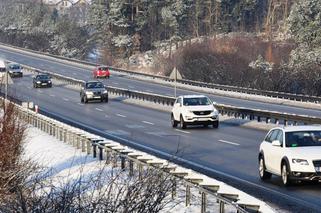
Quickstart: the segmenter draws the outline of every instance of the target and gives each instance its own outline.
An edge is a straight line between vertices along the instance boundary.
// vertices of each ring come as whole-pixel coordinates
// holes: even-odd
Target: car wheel
[[[178,123],[174,118],[173,114],[171,114],[171,123],[172,127],[175,127],[173,128],[177,127]]]
[[[80,100],[82,104],[84,101],[84,99],[81,95],[81,100]]]
[[[264,158],[265,157],[261,156],[259,158],[259,175],[261,180],[266,180],[271,178],[272,174],[266,171],[265,163]]]
[[[182,129],[186,129],[186,123],[184,121],[182,115],[180,118],[180,125]]]
[[[105,102],[108,103],[108,98],[109,97],[105,98]]]
[[[206,128],[208,127],[208,124],[203,124],[203,127]]]
[[[217,129],[219,126],[219,121],[214,121],[213,124],[213,128]]]
[[[84,98],[84,103],[88,103],[88,100],[86,96],[84,96],[83,100]]]
[[[283,162],[281,168],[281,174],[282,182],[284,186],[288,186],[291,185],[290,172],[289,168],[287,164],[288,163]]]
[[[34,86],[32,87],[37,88],[37,85],[35,84],[32,85]]]

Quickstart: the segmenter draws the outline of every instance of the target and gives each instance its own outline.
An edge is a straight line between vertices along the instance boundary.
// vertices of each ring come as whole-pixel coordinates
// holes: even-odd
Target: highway
[[[86,80],[91,79],[91,70],[85,69],[81,66],[78,66],[74,64],[63,63],[54,59],[46,57],[36,56],[33,54],[28,54],[8,49],[1,45],[0,46],[0,58],[2,58],[37,68],[54,72],[79,79]],[[266,103],[255,101],[233,98],[214,95],[208,95],[211,99],[218,103],[242,107],[259,109],[298,114],[315,116],[317,117],[321,117],[321,106],[320,110],[310,109],[306,109],[298,107],[289,106],[277,104]],[[174,96],[174,89],[169,87],[137,80],[132,79],[125,75],[114,74],[109,80],[101,80],[107,85],[114,86],[128,89],[160,94],[163,95]],[[176,92],[180,95],[183,94],[194,94],[195,92],[180,89]]]
[[[140,144],[148,147],[179,156],[194,163],[204,167],[203,172],[215,178],[219,179],[273,204],[291,212],[318,212],[321,205],[321,185],[301,184],[287,188],[281,186],[281,178],[274,177],[271,181],[264,183],[259,180],[258,173],[257,157],[259,144],[267,132],[233,125],[223,121],[219,129],[193,127],[185,130],[170,128],[169,113],[150,109],[145,107],[127,104],[123,102],[123,98],[116,98],[107,103],[96,103],[84,104],[80,103],[79,92],[62,86],[55,86],[51,88],[32,88],[32,79],[30,74],[26,74],[23,78],[14,78],[14,84],[10,86],[10,95],[25,101],[32,101],[44,109],[74,121],[85,124],[99,130]],[[115,76],[109,81],[130,82],[130,79]],[[79,70],[80,77],[84,79],[90,78],[90,73]],[[150,85],[140,81],[139,85]],[[67,70],[59,70],[67,73]],[[165,90],[167,88],[159,87]]]

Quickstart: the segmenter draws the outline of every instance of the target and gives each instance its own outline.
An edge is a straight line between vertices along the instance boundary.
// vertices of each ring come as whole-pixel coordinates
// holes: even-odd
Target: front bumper
[[[292,170],[291,175],[291,179],[296,180],[315,181],[321,181],[321,172],[293,172]]]
[[[9,75],[12,77],[22,77],[23,75],[23,73],[21,72],[9,72]]]
[[[88,100],[94,100],[107,99],[108,97],[108,93],[104,94],[97,95],[89,94],[86,95]]]
[[[214,115],[212,116],[185,116],[184,118],[184,122],[190,125],[195,125],[206,124],[210,124],[214,122],[218,122],[219,121],[219,117],[218,115]]]
[[[41,83],[36,83],[37,87],[52,87],[52,81],[51,83],[45,82],[39,82]]]

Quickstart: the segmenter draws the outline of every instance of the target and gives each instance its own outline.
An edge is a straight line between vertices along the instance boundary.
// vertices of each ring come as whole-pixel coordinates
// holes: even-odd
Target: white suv
[[[184,96],[179,96],[176,100],[173,107],[171,115],[171,123],[173,127],[177,127],[178,124],[180,124],[181,128],[185,129],[187,125],[205,125],[203,126],[213,125],[214,128],[218,128],[219,124],[219,112],[214,106],[211,100],[207,97],[203,95],[188,95]]]
[[[290,185],[293,180],[304,180],[317,182],[321,180],[321,126],[292,126],[290,127],[279,127],[271,129],[260,146],[259,157],[259,174],[261,179],[263,180],[271,178],[271,175],[274,174],[282,177],[282,181],[284,185]]]

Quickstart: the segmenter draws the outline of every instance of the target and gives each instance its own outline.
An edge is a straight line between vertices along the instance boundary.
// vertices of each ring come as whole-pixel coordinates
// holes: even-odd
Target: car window
[[[104,88],[104,85],[100,82],[90,82],[86,84],[86,88],[90,89],[99,88]]]
[[[321,146],[321,131],[299,131],[297,132],[286,132],[285,137],[286,143],[286,147],[296,147],[315,146]]]
[[[177,98],[175,103],[181,103],[181,98]]]
[[[273,132],[274,131],[270,131],[266,136],[264,140],[267,142],[272,142],[270,139]]]
[[[278,139],[279,130],[273,130],[269,132],[265,139],[265,141],[272,143],[272,141],[277,140],[278,140],[277,137]]]
[[[38,79],[45,80],[50,79],[50,76],[46,75],[39,75],[35,78]]]
[[[196,98],[184,98],[183,103],[184,106],[191,106],[206,105],[210,105],[213,103],[206,97],[198,97]]]
[[[20,69],[20,66],[18,65],[10,65],[9,68],[15,70],[16,69]]]
[[[281,142],[282,145],[283,143],[283,131],[279,130],[278,129],[278,134],[276,140],[277,140]]]

